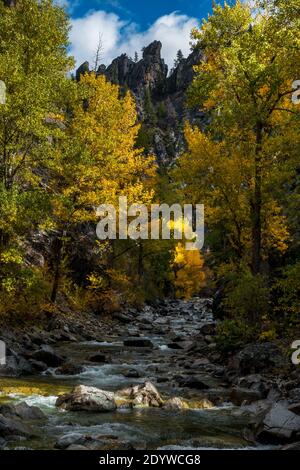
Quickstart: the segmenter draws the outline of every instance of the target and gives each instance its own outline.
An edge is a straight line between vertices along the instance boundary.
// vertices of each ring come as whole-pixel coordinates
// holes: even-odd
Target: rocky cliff
[[[168,68],[161,56],[162,43],[155,41],[144,49],[142,59],[136,62],[125,54],[118,57],[107,67],[102,64],[98,69],[97,74],[103,74],[112,82],[119,85],[122,90],[130,90],[136,99],[138,114],[142,125],[139,138],[139,145],[145,148],[147,152],[156,154],[158,163],[162,166],[168,166],[184,148],[183,135],[183,123],[186,118],[191,121],[200,120],[204,118],[197,111],[188,109],[186,105],[186,91],[193,79],[194,75],[193,66],[200,62],[202,54],[201,50],[196,49],[186,58],[181,59],[175,68],[168,74]],[[79,79],[81,74],[89,71],[89,64],[86,62],[77,69],[76,78]]]

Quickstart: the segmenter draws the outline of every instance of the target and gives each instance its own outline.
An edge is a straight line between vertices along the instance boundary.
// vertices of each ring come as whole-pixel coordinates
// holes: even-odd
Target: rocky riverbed
[[[291,365],[276,345],[269,343],[251,344],[230,358],[222,358],[215,344],[215,324],[211,311],[211,299],[194,298],[190,301],[167,301],[138,310],[129,308],[106,319],[90,314],[77,316],[66,311],[59,317],[45,319],[45,324],[39,328],[2,329],[2,337],[7,344],[7,365],[0,367],[0,446],[4,449],[129,449],[186,448],[299,448],[300,434],[300,371]]]

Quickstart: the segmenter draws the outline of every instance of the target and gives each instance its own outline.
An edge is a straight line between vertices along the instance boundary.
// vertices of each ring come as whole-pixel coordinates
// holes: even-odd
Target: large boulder
[[[22,402],[15,405],[10,403],[8,404],[4,404],[0,406],[0,414],[6,417],[12,418],[16,417],[25,420],[35,420],[44,419],[46,416],[38,407],[34,406],[29,406],[26,402]]]
[[[6,364],[0,366],[0,376],[15,377],[29,375],[33,374],[33,368],[31,364],[24,358],[20,356],[16,355],[11,355],[6,357]]]
[[[86,442],[87,438],[85,435],[78,433],[70,433],[68,434],[60,437],[57,441],[54,447],[57,449],[65,449],[72,445],[82,445]]]
[[[117,392],[116,395],[120,396],[119,397],[128,399],[130,402],[132,407],[160,407],[163,405],[163,401],[159,393],[154,385],[150,382],[146,382],[143,384],[135,385]]]
[[[43,345],[40,349],[36,351],[31,354],[31,358],[37,361],[43,362],[44,363],[49,367],[58,367],[62,365],[64,361],[64,360],[60,355],[55,352],[53,348],[47,345]]]
[[[23,423],[20,419],[7,417],[0,414],[0,437],[15,436],[22,436],[29,437],[34,435],[33,431],[27,424]]]
[[[89,387],[82,385],[78,385],[69,393],[59,396],[56,402],[56,406],[69,411],[86,411],[105,412],[114,411],[116,408],[115,398],[114,393],[106,391],[93,387]]]
[[[257,435],[259,440],[265,442],[277,442],[299,440],[300,436],[300,417],[291,411],[282,403],[274,403],[264,417]]]

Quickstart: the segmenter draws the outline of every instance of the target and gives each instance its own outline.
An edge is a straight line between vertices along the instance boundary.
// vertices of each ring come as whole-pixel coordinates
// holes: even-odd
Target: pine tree
[[[183,53],[180,48],[177,53],[176,58],[174,61],[174,68],[176,68],[181,64],[184,59],[184,57]]]

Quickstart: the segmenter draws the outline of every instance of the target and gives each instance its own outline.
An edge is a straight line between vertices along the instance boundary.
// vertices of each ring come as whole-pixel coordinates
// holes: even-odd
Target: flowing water
[[[81,384],[97,387],[102,389],[114,391],[132,384],[143,383],[147,379],[155,382],[158,376],[164,373],[164,367],[171,367],[167,359],[175,353],[167,347],[165,335],[148,335],[154,345],[154,349],[134,348],[124,348],[122,336],[109,337],[100,342],[64,343],[57,346],[58,351],[76,363],[84,365],[84,371],[80,374],[73,376],[56,375],[54,369],[48,369],[42,376],[23,379],[1,379],[1,402],[25,402],[30,405],[36,405],[45,412],[47,419],[35,426],[36,437],[8,443],[10,448],[52,449],[59,437],[72,433],[79,433],[92,436],[109,435],[131,443],[137,448],[145,449],[202,448],[247,448],[248,444],[243,438],[243,430],[249,419],[236,412],[232,404],[224,403],[218,407],[207,409],[193,409],[193,400],[199,399],[199,392],[178,390],[162,380],[157,386],[162,397],[179,396],[190,400],[191,409],[176,411],[154,408],[122,409],[108,413],[82,412],[64,412],[55,407],[55,402],[58,395],[70,390],[74,385]],[[106,354],[109,359],[104,365],[93,365],[87,360],[91,355],[100,352]],[[130,368],[138,372],[138,378],[129,378],[125,376]],[[180,326],[180,322],[175,322],[175,328]],[[214,387],[214,380],[210,377],[206,378],[211,380]]]

